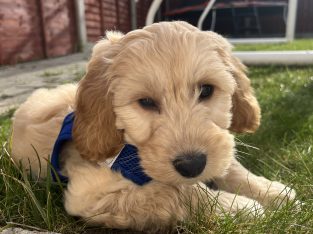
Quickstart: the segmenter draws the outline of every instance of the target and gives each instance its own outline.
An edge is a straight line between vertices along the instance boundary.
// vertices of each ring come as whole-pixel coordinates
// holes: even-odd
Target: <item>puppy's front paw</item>
[[[238,196],[234,201],[234,206],[236,213],[238,212],[242,212],[247,214],[251,217],[262,216],[264,215],[264,211],[263,207],[260,203],[255,200],[250,199],[243,196]]]
[[[265,195],[262,201],[260,201],[263,205],[270,208],[272,207],[276,208],[280,208],[284,206],[289,202],[295,200],[296,196],[296,191],[291,188],[279,182],[275,181],[268,181],[266,190]],[[294,203],[297,204],[297,202]]]
[[[221,214],[219,215],[223,215],[226,213],[233,215],[235,215],[239,213],[243,213],[250,217],[262,216],[264,212],[264,210],[262,206],[258,201],[248,198],[247,197],[229,193],[220,192],[218,196],[217,213]]]

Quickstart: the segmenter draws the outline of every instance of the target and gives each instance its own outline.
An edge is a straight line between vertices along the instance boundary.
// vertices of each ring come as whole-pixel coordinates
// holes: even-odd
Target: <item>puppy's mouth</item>
[[[200,175],[203,171],[206,165],[207,156],[203,153],[199,152],[192,152],[188,153],[184,153],[180,155],[177,156],[172,162],[173,165],[176,171],[182,176],[186,178],[194,178]]]

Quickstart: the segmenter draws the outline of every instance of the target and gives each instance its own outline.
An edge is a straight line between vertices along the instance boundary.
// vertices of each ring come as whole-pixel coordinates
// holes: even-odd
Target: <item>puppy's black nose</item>
[[[202,153],[198,152],[193,152],[191,153],[187,153],[177,156],[175,160],[174,159],[173,164],[175,168],[181,175],[185,177],[190,178],[198,176],[202,172],[205,167],[206,163],[206,155]]]

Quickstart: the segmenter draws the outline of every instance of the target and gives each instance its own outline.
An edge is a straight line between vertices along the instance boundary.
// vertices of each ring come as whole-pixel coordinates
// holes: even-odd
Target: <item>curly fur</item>
[[[171,227],[178,222],[187,218],[190,210],[185,206],[188,201],[193,209],[202,201],[198,194],[204,193],[213,200],[216,198],[219,205],[215,212],[219,213],[223,211],[236,212],[245,208],[252,208],[262,210],[262,206],[268,206],[275,199],[284,201],[295,198],[294,191],[283,185],[252,174],[235,160],[235,144],[232,132],[254,132],[260,124],[260,109],[247,76],[245,66],[236,58],[232,56],[231,45],[221,36],[213,32],[204,32],[184,22],[161,22],[123,35],[116,32],[108,32],[106,38],[95,44],[85,77],[77,85],[64,85],[52,90],[42,89],[35,92],[15,113],[13,124],[12,153],[15,160],[21,160],[25,167],[30,163],[34,174],[40,170],[37,156],[47,159],[51,151],[65,115],[71,111],[75,110],[75,120],[73,128],[73,142],[69,142],[61,153],[63,172],[69,179],[64,201],[66,210],[69,214],[82,217],[90,224],[101,224],[107,227],[154,231]],[[141,187],[122,177],[120,173],[114,172],[107,168],[98,166],[97,162],[115,156],[125,142],[135,145],[138,149],[144,171],[154,180]],[[191,151],[204,152],[207,157],[207,163],[202,173],[194,178],[184,178],[174,169],[172,162],[178,154]],[[211,84],[215,88],[212,98],[201,102],[198,101],[200,84]],[[147,97],[153,98],[158,105],[158,110],[145,110],[138,103],[138,99]],[[215,180],[221,191],[215,191],[205,187],[200,181]]]

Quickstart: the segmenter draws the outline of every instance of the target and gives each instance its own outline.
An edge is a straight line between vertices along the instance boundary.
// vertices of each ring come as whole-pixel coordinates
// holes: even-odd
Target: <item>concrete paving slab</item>
[[[19,228],[10,228],[3,230],[0,234],[60,234],[58,233],[53,232],[49,232],[33,231],[27,230]]]
[[[12,66],[0,67],[0,115],[13,108],[15,108],[27,99],[30,94],[37,89],[42,88],[53,88],[59,85],[72,82],[78,82],[82,77],[84,75],[86,63],[89,56],[84,53],[80,53],[58,58],[43,60],[35,62],[31,62]]]

